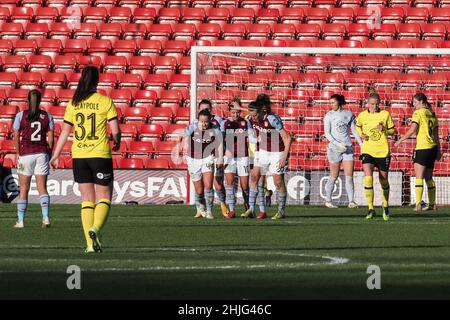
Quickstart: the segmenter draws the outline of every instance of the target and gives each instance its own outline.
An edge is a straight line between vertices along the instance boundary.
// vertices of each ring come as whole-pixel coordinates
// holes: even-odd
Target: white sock
[[[349,203],[354,202],[354,183],[353,176],[346,176],[345,179],[345,186],[349,202]]]
[[[334,188],[335,182],[337,178],[329,176],[328,179],[325,189],[326,189],[326,201],[328,202],[332,202],[332,193]]]

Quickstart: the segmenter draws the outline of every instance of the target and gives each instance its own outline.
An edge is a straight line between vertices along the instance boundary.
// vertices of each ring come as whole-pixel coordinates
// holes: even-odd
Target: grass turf
[[[103,231],[104,254],[83,254],[84,244],[78,205],[52,205],[52,228],[44,230],[40,228],[40,206],[31,205],[26,220],[26,229],[16,230],[11,228],[15,220],[15,205],[2,204],[0,211],[0,298],[108,298],[193,299],[244,299],[353,298],[450,298],[450,214],[448,208],[440,208],[437,214],[427,213],[416,214],[409,208],[392,208],[390,221],[384,222],[380,216],[371,221],[364,220],[366,208],[333,210],[316,207],[288,207],[288,219],[276,221],[266,220],[262,221],[237,219],[228,222],[216,211],[216,220],[194,219],[194,208],[183,206],[115,206]],[[70,264],[81,267],[81,290],[68,290],[65,284],[69,275],[65,272]],[[368,276],[367,269],[373,263],[381,268],[381,290],[368,290],[366,284]]]

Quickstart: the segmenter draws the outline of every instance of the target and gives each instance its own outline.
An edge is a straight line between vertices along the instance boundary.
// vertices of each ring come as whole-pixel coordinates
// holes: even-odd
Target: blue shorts
[[[348,146],[346,151],[342,152],[335,149],[332,144],[328,144],[327,149],[327,157],[330,163],[338,163],[342,161],[353,161],[354,159],[353,147],[352,146]]]

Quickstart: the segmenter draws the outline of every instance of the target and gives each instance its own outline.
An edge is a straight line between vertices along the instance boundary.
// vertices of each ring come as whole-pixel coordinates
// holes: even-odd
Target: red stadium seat
[[[112,50],[112,52],[114,56],[123,56],[127,58],[127,61],[131,61],[130,60],[134,55],[137,49],[136,41],[132,40],[117,40],[116,42],[115,40]]]
[[[344,24],[338,23],[332,23],[330,24],[325,24],[323,28],[323,32],[322,37],[324,39],[337,39],[341,40],[345,38],[346,32],[346,28]]]
[[[151,155],[154,151],[155,150],[152,142],[148,141],[132,141],[129,143],[128,154],[131,158],[134,156],[143,155],[147,155],[147,156]]]
[[[124,89],[124,88],[129,90],[133,93],[140,89],[142,85],[142,79],[140,75],[138,74],[122,74],[120,77],[118,84],[118,89]]]
[[[321,28],[319,24],[302,24],[304,25],[299,25],[297,28],[297,36],[299,40],[318,39],[319,39],[320,34],[321,32]]]
[[[15,56],[11,55],[12,56],[6,56],[4,60],[3,66],[3,70],[7,72],[17,72],[24,71],[27,65],[27,60],[26,56],[19,55]]]
[[[73,31],[73,38],[76,39],[85,39],[88,41],[92,39],[95,39],[97,36],[98,29],[96,24],[91,22],[92,23],[81,23],[74,26]]]
[[[24,33],[24,29],[21,23],[13,23],[8,22],[6,23],[1,24],[0,29],[0,38],[3,39],[20,39]]]
[[[326,23],[329,17],[329,13],[328,9],[324,8],[307,8],[305,11],[305,19],[306,23]]]
[[[46,38],[47,38],[49,32],[49,28],[47,23],[28,23],[25,29],[25,39]]]
[[[413,22],[413,21],[418,22],[428,22],[429,12],[427,8],[414,7],[410,7],[406,9],[405,21],[406,23]]]
[[[179,21],[181,17],[180,9],[178,8],[161,8],[158,15],[157,22],[160,24],[169,24],[173,25],[179,22]]]
[[[175,116],[174,120],[175,124],[182,124],[184,125],[189,123],[190,117],[190,112],[189,108],[179,108],[176,113]]]
[[[139,7],[134,9],[133,14],[132,22],[135,23],[143,24],[148,28],[152,24],[153,24],[156,17],[156,12],[155,8],[146,7],[144,8],[139,8]]]
[[[39,46],[39,51],[41,55],[48,55],[52,57],[53,58],[61,53],[63,47],[60,39],[40,39]]]
[[[203,24],[199,24],[198,27],[198,39],[201,40],[206,40],[213,41],[218,39],[221,33],[222,29],[220,24],[214,23],[207,23]]]
[[[151,158],[147,159],[145,163],[145,167],[148,169],[169,169],[169,161],[165,159],[149,159]]]
[[[1,106],[0,120],[13,120],[18,112],[19,112],[19,108],[17,106],[9,105],[4,105],[6,106]]]
[[[59,56],[55,56],[54,61],[54,71],[57,72],[63,72],[70,71],[74,72],[76,69],[77,62],[75,57],[73,56],[57,55]]]
[[[228,22],[230,18],[230,12],[228,8],[218,8],[210,7],[206,18],[206,22],[209,23],[215,23],[219,24],[223,28]]]
[[[153,40],[168,41],[171,36],[173,31],[172,30],[172,26],[169,24],[153,24],[148,27],[148,39]]]
[[[123,27],[123,39],[126,40],[141,39],[145,38],[147,32],[147,28],[145,24],[139,23],[130,23],[128,24],[124,24]]]
[[[118,164],[119,168],[124,169],[144,169],[144,163],[142,159],[138,158],[121,158]]]
[[[27,57],[27,58],[31,56],[32,55],[36,54],[38,48],[36,40],[33,39],[29,40],[23,40],[19,39],[14,42],[15,49],[14,50],[15,55],[23,55]]]
[[[253,9],[251,8],[236,8],[233,12],[230,22],[233,23],[253,24],[255,17],[255,13]]]
[[[175,73],[177,63],[175,57],[169,56],[156,56],[153,71],[156,74],[171,74]]]
[[[104,65],[103,72],[111,73],[109,72],[111,72],[119,74],[125,73],[127,68],[127,61],[125,57],[119,56],[107,56],[105,60]]]
[[[335,23],[335,22],[348,24],[352,22],[354,18],[355,14],[353,9],[351,8],[336,7],[330,9],[330,21],[331,23]]]
[[[67,104],[72,98],[74,94],[75,90],[71,89],[62,89],[58,91],[57,101],[57,105],[62,106],[66,106]]]
[[[131,106],[132,94],[130,90],[126,89],[115,89],[110,92],[110,97],[113,101],[116,107],[125,109]]]
[[[106,8],[102,7],[84,7],[83,10],[83,22],[88,23],[95,23],[98,27],[102,22],[106,22],[107,15],[107,11]]]
[[[102,60],[106,60],[105,59],[109,54],[112,48],[111,41],[102,39],[91,39],[89,45],[88,54],[94,56],[98,56],[102,58]]]
[[[173,38],[176,40],[193,40],[197,34],[197,30],[196,25],[192,24],[180,23],[174,26],[173,33]]]
[[[420,24],[416,23],[407,23],[399,25],[398,38],[399,39],[419,39],[421,35],[422,31]]]
[[[259,10],[255,20],[256,23],[266,23],[272,26],[278,23],[280,16],[279,10],[275,8],[263,8]]]
[[[248,26],[248,32],[247,36],[249,40],[253,40],[257,39],[261,40],[268,39],[271,33],[271,29],[269,24],[262,23],[260,24],[252,24]]]
[[[163,48],[162,54],[166,56],[171,56],[177,58],[179,58],[186,55],[189,49],[187,44],[186,41],[182,40],[168,40],[165,44]]]
[[[181,107],[183,97],[181,91],[172,89],[173,90],[165,90],[161,91],[159,101],[159,106],[165,108],[169,108],[175,113],[178,108]]]
[[[40,87],[42,82],[42,76],[40,72],[25,72],[19,75],[18,87],[24,89],[36,89]]]
[[[182,8],[182,13],[181,22],[184,23],[188,23],[196,25],[197,27],[203,22],[206,17],[205,10],[202,8],[189,8],[184,7],[186,8]]]
[[[162,50],[162,45],[160,40],[144,40],[140,42],[139,41],[138,55],[141,56],[158,56],[161,54]]]
[[[125,109],[124,114],[124,123],[146,123],[148,118],[148,112],[146,108],[138,107],[131,107],[133,108],[129,108]]]
[[[144,87],[145,89],[149,90],[153,90],[158,93],[162,92],[161,91],[166,89],[168,81],[167,75],[163,73],[159,74],[150,74],[145,78]]]
[[[1,141],[1,149],[0,153],[3,154],[14,153],[12,154],[16,153],[16,151],[14,145],[14,141],[12,140],[3,140],[5,141]]]
[[[447,31],[446,26],[442,23],[432,23],[428,24],[423,25],[423,33],[422,38],[426,40],[429,39],[444,39],[446,35]]]
[[[121,135],[124,141],[134,141],[136,140],[138,135],[138,131],[136,125],[132,123],[128,123],[120,125],[121,133]]]
[[[80,54],[84,54],[87,50],[87,44],[85,39],[68,39],[65,41],[64,52],[65,54],[69,53]]]
[[[177,141],[158,141],[155,145],[155,151],[154,151],[156,159],[157,157],[161,155],[171,155],[173,152],[177,143]]]
[[[149,122],[152,123],[157,124],[155,123],[162,124],[171,123],[172,121],[173,116],[173,112],[171,108],[167,108],[159,107],[151,110],[149,116]]]
[[[31,21],[34,15],[34,11],[33,8],[27,7],[14,7],[12,11],[11,12],[10,18],[11,22],[16,23],[20,23],[25,27],[27,23]]]
[[[139,130],[139,140],[144,141],[150,141],[154,142],[157,141],[162,140],[163,134],[163,128],[161,125],[157,124],[142,124]]]
[[[113,23],[118,23],[122,24],[129,23],[131,22],[132,12],[130,8],[129,7],[125,7],[119,6],[121,7],[113,7],[108,10],[109,21]]]
[[[120,39],[120,38],[122,34],[122,27],[120,23],[113,23],[110,22],[106,23],[101,23],[99,26],[98,31],[98,35],[99,39],[109,40],[113,42]]]
[[[136,107],[154,107],[156,103],[157,97],[156,92],[151,90],[139,90],[134,93],[133,100],[133,106]]]

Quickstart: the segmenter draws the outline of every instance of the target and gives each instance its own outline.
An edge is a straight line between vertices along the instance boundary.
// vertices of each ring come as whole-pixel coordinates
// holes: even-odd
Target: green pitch
[[[215,220],[194,219],[194,208],[183,206],[114,206],[103,233],[102,241],[104,254],[83,254],[84,245],[79,214],[79,205],[52,205],[52,229],[40,229],[40,207],[30,205],[25,229],[14,231],[11,227],[15,221],[15,205],[2,204],[0,211],[0,298],[140,298],[163,299],[228,299],[370,298],[450,298],[450,213],[448,208],[440,208],[437,214],[426,213],[416,214],[409,208],[392,208],[390,222],[385,222],[379,217],[372,221],[365,221],[366,208],[333,210],[315,207],[288,207],[288,219],[276,221],[265,221],[235,219],[228,221],[223,219],[216,207]],[[81,267],[81,290],[68,290],[66,284],[69,275],[65,272],[70,264]],[[367,269],[370,264],[381,268],[381,290],[368,290],[366,283],[369,276]]]

